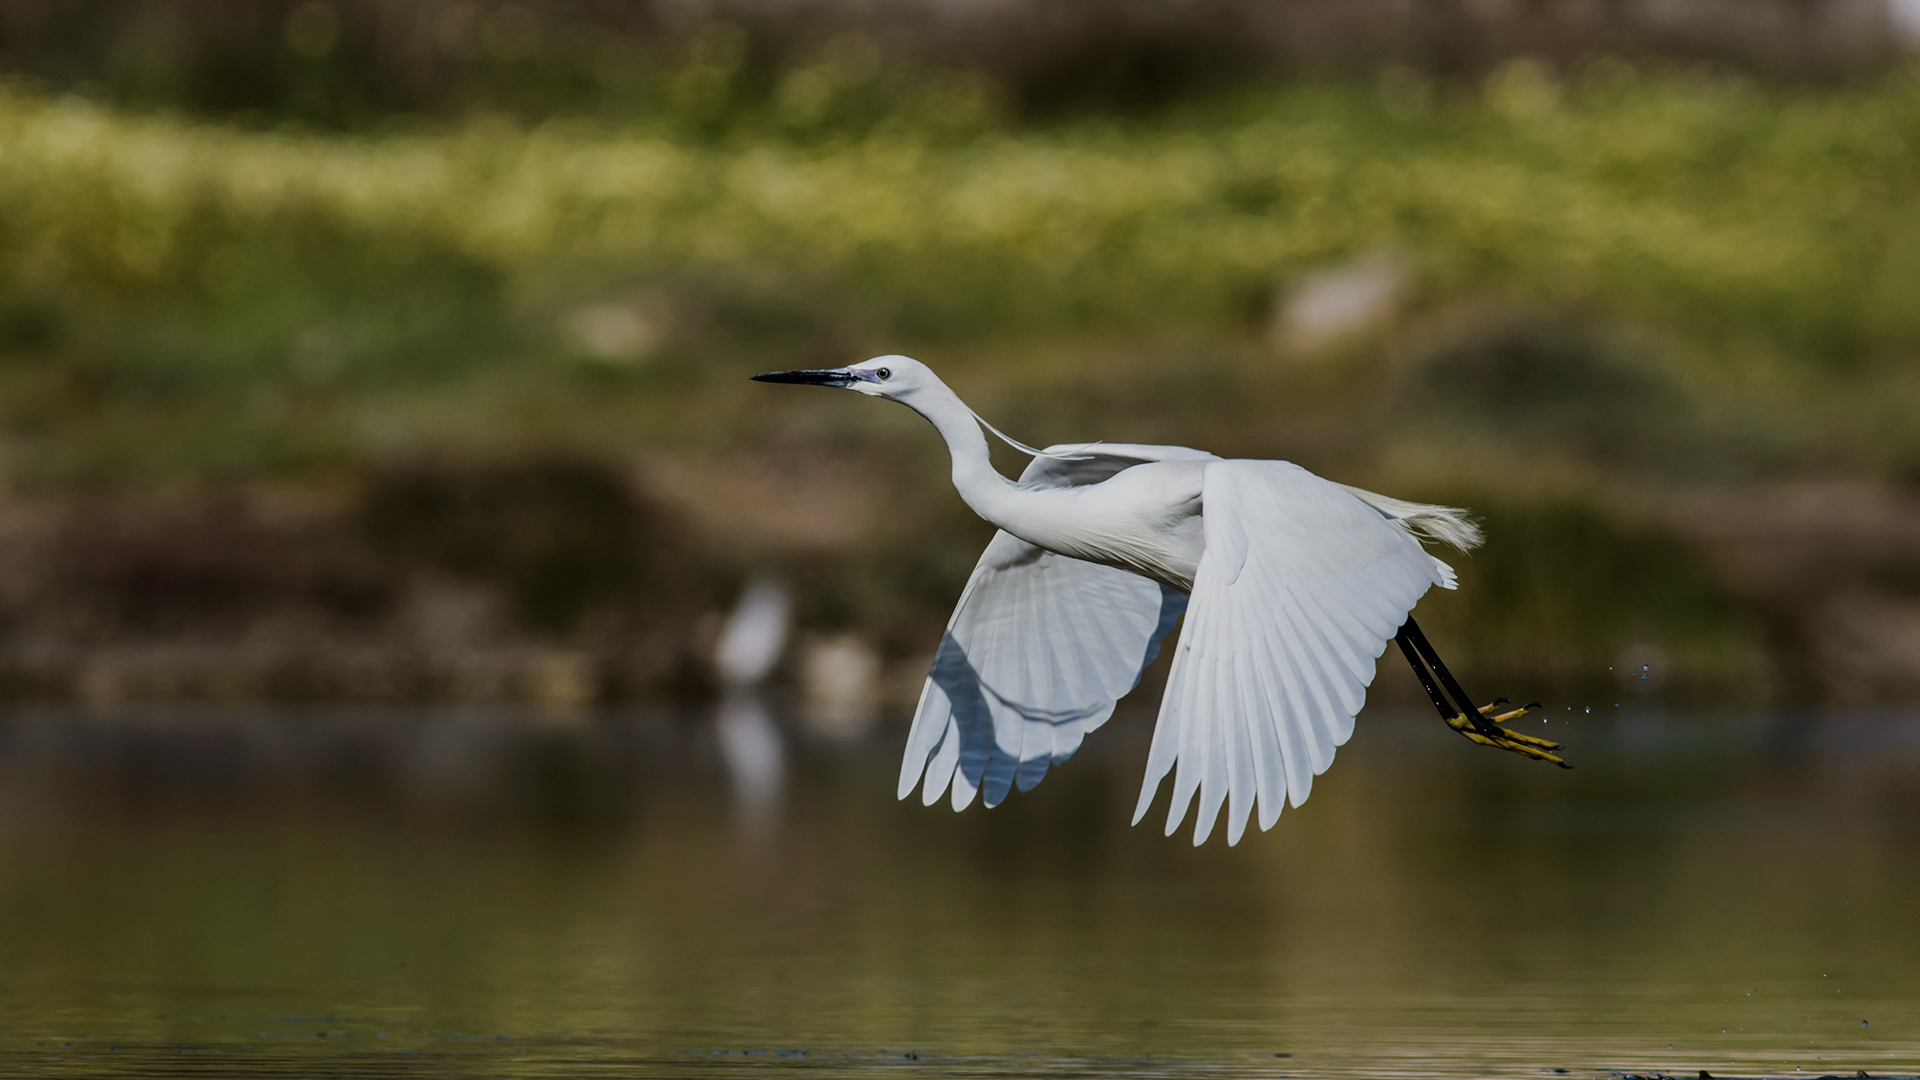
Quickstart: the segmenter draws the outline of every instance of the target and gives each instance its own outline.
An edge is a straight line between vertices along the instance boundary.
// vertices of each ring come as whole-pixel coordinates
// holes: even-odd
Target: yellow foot
[[[1465,716],[1457,714],[1445,720],[1449,727],[1475,742],[1542,760],[1549,761],[1563,768],[1572,768],[1569,764],[1551,751],[1560,749],[1560,744],[1546,739],[1526,735],[1506,729],[1483,730]],[[1477,710],[1482,718],[1495,724],[1504,724],[1527,714],[1537,703],[1504,712],[1495,712],[1499,707],[1508,703],[1506,699],[1500,699]]]

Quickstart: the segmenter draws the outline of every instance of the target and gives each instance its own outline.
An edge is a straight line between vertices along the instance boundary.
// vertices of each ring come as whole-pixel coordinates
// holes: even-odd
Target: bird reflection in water
[[[785,751],[782,735],[770,716],[760,688],[785,651],[790,624],[790,600],[784,584],[766,577],[748,584],[724,628],[715,651],[715,664],[723,683],[723,698],[715,720],[720,749],[732,781],[736,810],[748,838],[766,836],[777,826],[783,783]]]

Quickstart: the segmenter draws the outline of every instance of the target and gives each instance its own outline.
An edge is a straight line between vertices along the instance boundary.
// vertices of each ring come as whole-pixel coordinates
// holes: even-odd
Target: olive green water
[[[1567,738],[1578,770],[1568,773],[1468,745],[1426,715],[1370,712],[1308,803],[1234,849],[1127,827],[1151,716],[1124,714],[1035,791],[959,815],[892,799],[899,727],[849,742],[812,737],[782,722],[777,786],[764,728],[736,735],[730,760],[710,715],[653,713],[563,717],[462,713],[15,713],[0,725],[0,1074],[303,1076],[1015,1076],[1547,1076],[1710,1069],[1717,1076],[1920,1073],[1920,716],[1896,713],[1793,716],[1666,713],[1607,704],[1538,729]]]

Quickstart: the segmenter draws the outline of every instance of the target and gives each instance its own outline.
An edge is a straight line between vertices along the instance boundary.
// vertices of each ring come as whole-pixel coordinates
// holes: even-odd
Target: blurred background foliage
[[[1459,564],[1465,588],[1424,610],[1465,671],[1531,695],[1636,692],[1857,700],[1920,690],[1920,71],[1897,53],[1896,10],[1863,3],[1752,5],[1742,19],[1650,25],[1623,6],[1423,4],[1334,14],[1314,5],[747,6],[100,0],[10,4],[0,24],[0,581],[1,689],[50,696],[600,696],[699,691],[715,619],[745,578],[771,569],[795,583],[803,628],[859,635],[911,685],[987,532],[947,489],[942,446],[910,413],[830,394],[752,387],[747,374],[904,351],[932,362],[980,412],[1025,440],[1176,441],[1230,455],[1290,458],[1343,481],[1480,510],[1492,542]]]

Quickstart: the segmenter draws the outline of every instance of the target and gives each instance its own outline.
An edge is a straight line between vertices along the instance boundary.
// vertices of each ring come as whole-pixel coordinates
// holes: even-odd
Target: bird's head
[[[871,396],[909,403],[917,392],[942,384],[924,364],[902,355],[884,355],[842,368],[832,369],[779,371],[752,376],[755,381],[827,386],[851,390]]]

